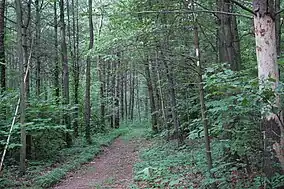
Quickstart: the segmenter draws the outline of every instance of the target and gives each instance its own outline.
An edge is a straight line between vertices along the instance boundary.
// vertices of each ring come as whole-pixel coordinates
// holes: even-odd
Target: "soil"
[[[95,158],[92,162],[84,165],[81,169],[74,172],[68,174],[66,178],[60,183],[52,188],[57,189],[120,189],[127,189],[133,182],[133,166],[138,160],[139,162],[138,153],[139,149],[142,148],[146,141],[136,140],[124,140],[121,138],[117,138],[112,145],[103,149],[103,153]]]

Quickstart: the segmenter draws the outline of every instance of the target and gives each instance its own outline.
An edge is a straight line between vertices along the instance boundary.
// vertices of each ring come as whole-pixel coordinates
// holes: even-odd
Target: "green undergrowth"
[[[101,150],[101,147],[110,145],[114,139],[120,136],[128,135],[130,131],[130,127],[121,127],[121,128],[105,133],[97,134],[92,137],[92,145],[87,145],[85,141],[81,139],[76,140],[74,145],[70,148],[67,148],[59,151],[53,158],[46,161],[29,161],[27,168],[27,172],[25,176],[21,178],[16,177],[17,173],[17,167],[10,167],[3,172],[3,176],[0,180],[0,188],[47,188],[59,182],[70,171],[77,169],[84,164],[92,160],[95,156],[99,154]]]
[[[217,141],[212,141],[212,156],[214,163],[214,169],[211,170],[215,176],[214,180],[210,177],[207,170],[207,160],[206,160],[204,143],[202,139],[191,140],[186,142],[186,145],[179,147],[176,141],[172,141],[168,142],[162,139],[156,140],[156,138],[154,144],[150,148],[140,152],[140,157],[141,161],[134,166],[135,180],[135,184],[131,186],[133,189],[144,188],[174,188],[172,189],[210,188],[209,185],[214,182],[217,184],[219,189],[235,188],[240,189],[246,188],[255,189],[259,188],[262,185],[259,182],[260,177],[256,175],[252,178],[243,178],[241,171],[237,170],[241,165],[226,163],[223,156],[223,151],[224,143]]]
[[[147,120],[144,120],[140,121],[126,122],[122,124],[122,128],[128,128],[129,132],[125,132],[125,133],[126,134],[122,135],[122,139],[127,140],[129,140],[143,138],[149,139],[147,138],[152,138],[151,131],[151,123]]]
[[[176,141],[167,142],[161,139],[161,140],[156,141],[154,145],[148,149],[145,150],[140,153],[140,157],[142,161],[136,164],[134,168],[135,176],[135,182],[136,184],[131,187],[134,188],[187,188],[196,187],[202,179],[203,177],[200,170],[204,166],[206,165],[206,160],[204,155],[197,151],[197,144],[193,145],[189,148],[188,146],[179,147]],[[197,162],[200,164],[200,168],[197,168],[196,164]],[[195,159],[198,158],[198,161]]]

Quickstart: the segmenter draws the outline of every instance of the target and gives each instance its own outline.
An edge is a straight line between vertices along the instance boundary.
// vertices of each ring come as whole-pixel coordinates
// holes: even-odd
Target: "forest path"
[[[60,183],[52,188],[57,189],[89,189],[93,188],[98,189],[127,189],[133,182],[133,166],[139,159],[138,157],[139,149],[143,147],[147,142],[141,139],[125,140],[120,137],[114,141],[112,145],[104,148],[102,154],[98,156],[91,162],[85,165],[79,170],[68,174],[65,180]]]

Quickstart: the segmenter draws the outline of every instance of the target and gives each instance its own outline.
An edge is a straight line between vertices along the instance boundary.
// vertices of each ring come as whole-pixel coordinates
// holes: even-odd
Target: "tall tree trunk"
[[[68,58],[67,53],[66,34],[64,16],[64,0],[60,0],[59,2],[60,10],[60,20],[61,40],[61,58],[63,70],[62,75],[63,90],[62,88],[63,95],[64,105],[69,105],[69,73]],[[64,114],[64,123],[66,124],[67,128],[67,129],[71,129],[70,118],[70,117],[66,111]],[[66,141],[67,147],[70,147],[72,144],[72,137],[68,131],[66,134]]]
[[[54,82],[55,92],[56,102],[59,103],[60,92],[59,81],[59,67],[58,50],[58,30],[57,13],[57,1],[54,1],[54,34],[54,52],[55,50],[54,59],[55,64],[54,77]]]
[[[128,72],[126,72],[124,78],[124,86],[125,84],[124,89],[124,94],[125,92],[124,97],[125,98],[124,100],[125,106],[124,104],[125,109],[124,107],[125,113],[125,118],[128,119],[128,95],[127,97],[128,91],[128,86],[127,88],[128,84]]]
[[[129,77],[129,104],[128,109],[129,119],[131,119],[131,115],[132,101],[132,96],[135,95],[131,92],[133,92],[134,85],[133,87],[133,81],[132,83],[133,79],[133,69],[131,64],[131,67]]]
[[[152,131],[155,133],[159,132],[158,131],[158,125],[156,109],[156,105],[155,101],[153,88],[151,76],[150,71],[150,64],[148,59],[147,58],[145,65],[145,73],[147,84],[148,91],[150,102],[151,119],[152,123]],[[149,107],[148,106],[148,102],[145,106],[146,106],[145,108]],[[147,102],[147,99],[146,100]]]
[[[136,105],[138,116],[139,121],[141,122],[141,111],[140,96],[140,89],[139,91],[140,87],[139,78],[137,74],[136,76]]]
[[[88,55],[87,60],[86,76],[86,80],[85,107],[85,136],[88,143],[91,143],[91,135],[90,122],[91,115],[90,96],[90,92],[91,88],[90,84],[91,78],[91,57],[92,56]],[[89,38],[90,36],[89,45],[89,50],[90,52],[93,48],[94,42],[93,23],[92,14],[93,16],[92,9],[92,0],[89,0],[89,8],[88,12],[89,20]]]
[[[237,29],[237,25],[235,20],[236,18],[230,14],[218,14],[218,21],[219,25],[218,32],[218,41],[219,57],[219,61],[221,62],[225,62],[229,63],[232,70],[240,70],[240,56],[238,49],[235,49],[235,47],[238,47],[239,40],[235,41],[233,40],[238,38],[239,37],[234,35],[238,35]],[[232,11],[232,6],[230,2],[230,0],[217,0],[217,9],[218,11],[231,13]]]
[[[200,56],[199,37],[199,33],[197,23],[197,18],[195,14],[193,12],[194,22],[195,22],[194,29],[194,42],[195,46],[196,58],[197,62],[196,62],[198,74],[199,91],[200,103],[201,112],[203,125],[204,131],[204,136],[206,152],[207,164],[208,170],[210,174],[211,178],[215,178],[214,177],[213,173],[211,173],[211,169],[213,168],[212,156],[211,152],[211,148],[209,136],[209,128],[207,116],[207,112],[205,102],[205,96],[204,92],[202,68]],[[217,186],[215,182],[210,186],[215,189],[217,188]],[[193,5],[193,9],[194,11],[194,7]]]
[[[104,63],[102,62],[101,61],[100,57],[98,57],[98,61],[100,62],[98,62],[100,69],[99,67],[100,72],[99,76],[100,82],[100,101],[101,99],[100,108],[100,116],[101,122],[104,126],[105,122],[105,106],[106,102],[104,101],[106,101],[105,94],[107,92],[106,89],[105,72],[106,72]]]
[[[131,89],[131,94],[133,94],[129,97],[131,97],[130,101],[131,99],[130,113],[129,111],[130,117],[130,119],[133,120],[134,118],[134,112],[135,96],[135,84],[136,72],[137,71],[133,70],[133,75],[131,83],[132,83],[131,86],[132,86]]]
[[[36,95],[38,98],[40,94],[41,82],[41,72],[40,51],[40,26],[41,28],[40,21],[41,17],[40,16],[40,9],[39,0],[35,0],[36,16],[36,48],[37,48],[36,55]]]
[[[6,91],[6,69],[5,52],[5,46],[4,42],[5,32],[5,0],[1,0],[0,3],[0,58],[1,76],[1,80],[0,84],[1,90],[1,94]],[[5,114],[5,111],[4,112]]]
[[[162,90],[161,79],[159,71],[161,69],[159,65],[159,64],[157,65],[158,67],[156,71],[157,73],[158,84],[158,88],[160,96],[161,103],[160,101],[162,114],[163,124],[164,128],[169,129],[166,117],[167,114],[166,113],[164,103],[164,96]],[[168,138],[169,140],[169,135]],[[169,134],[169,131],[168,132]]]
[[[119,51],[117,54],[118,60],[118,61],[115,65],[115,71],[116,75],[115,84],[114,91],[115,89],[114,102],[114,126],[115,128],[119,128],[120,124],[120,106],[120,78],[119,71],[121,64],[121,59]]]
[[[180,127],[179,118],[178,119],[177,108],[176,95],[175,88],[175,84],[173,75],[172,71],[173,70],[169,68],[167,60],[165,60],[164,63],[166,73],[168,82],[169,82],[169,90],[170,100],[171,108],[171,112],[173,119],[175,130],[176,133],[175,133],[179,143],[179,145],[182,145],[184,143],[182,131]]]
[[[273,18],[274,12],[274,5],[273,1],[257,0],[253,0],[253,8],[255,12],[254,21],[255,32],[256,46],[256,51],[258,66],[258,75],[260,82],[260,90],[262,90],[265,84],[267,87],[267,79],[272,78],[276,81],[271,83],[271,87],[274,91],[278,85],[279,77],[278,66],[276,62],[277,58],[276,42],[275,27],[275,19]],[[284,134],[283,127],[275,114],[271,114],[264,117],[263,125],[263,129],[265,134],[264,149],[264,171],[267,177],[271,177],[277,171],[274,166],[277,161],[275,158],[273,159],[270,157],[277,157],[281,164],[284,171]],[[279,107],[280,103],[279,96],[277,96],[273,106]]]
[[[78,105],[79,107],[79,79],[80,81],[79,75],[78,54],[78,49],[76,43],[77,38],[78,40],[79,35],[76,24],[78,24],[78,14],[75,14],[75,0],[72,0],[72,22],[73,26],[72,31],[73,29],[73,71],[74,89],[74,98],[75,110],[73,123],[74,135],[76,137],[78,137],[79,133],[78,128],[79,110]],[[80,5],[76,4],[76,10],[78,11],[78,6]]]
[[[234,58],[234,62],[231,66],[231,69],[237,71],[241,70],[241,61],[242,63],[241,54],[240,41],[238,28],[237,19],[236,15],[231,15],[232,19],[231,23],[231,27],[233,47]]]
[[[124,76],[123,74],[119,74],[121,75],[120,78],[120,112],[121,118],[123,121],[124,117]]]
[[[27,16],[23,17],[23,38],[22,36],[23,41],[23,45],[25,64],[25,69],[28,69],[28,65],[27,65],[29,57],[28,52],[28,40],[29,30],[28,30],[30,25],[31,15],[31,8],[32,0],[28,0],[25,9],[26,7],[26,15]],[[30,96],[30,74],[28,71],[28,74],[26,78],[25,85],[26,94],[27,102]],[[22,7],[22,10],[25,10],[24,7]],[[32,40],[30,37],[30,41]]]
[[[101,57],[102,56],[98,56],[98,72],[100,84],[100,120],[102,125],[105,125],[105,92],[106,92],[105,89],[106,88],[105,85],[106,85],[105,80],[105,73],[106,75],[105,64],[102,62]],[[98,35],[99,39],[101,35],[101,29],[102,31],[104,17],[102,13],[98,29]]]
[[[30,105],[28,103],[30,96],[30,87],[31,83],[30,76],[30,72],[28,62],[29,62],[28,47],[28,42],[32,43],[33,39],[30,37],[27,36],[31,35],[29,29],[31,17],[31,10],[32,0],[28,0],[26,6],[26,16],[24,17],[23,34],[23,45],[25,64],[25,70],[28,70],[26,78],[24,82],[25,83],[26,101],[26,106]],[[27,158],[31,158],[32,148],[32,136],[29,134],[27,134],[26,137],[26,156]],[[32,50],[31,48],[30,51]]]
[[[276,39],[276,43],[277,57],[280,57],[281,55],[281,15],[279,14],[277,14],[275,18],[275,25]],[[276,12],[280,11],[281,7],[279,6],[281,5],[280,0],[275,0],[275,12]]]
[[[21,0],[15,0],[16,9],[17,21],[17,39],[18,51],[17,49],[18,55],[20,68],[21,78],[21,90],[20,113],[21,134],[21,141],[20,160],[20,175],[24,175],[26,171],[25,161],[26,159],[26,134],[25,123],[26,99],[25,78],[25,58],[23,44],[23,27],[22,8],[22,4]]]
[[[5,44],[4,40],[5,36],[5,0],[0,0],[0,71],[1,78],[0,81],[0,94],[4,94],[4,91],[5,93],[7,87],[6,84],[6,70],[7,64],[5,58]],[[2,107],[0,114],[2,114],[0,118],[1,119],[4,121],[5,119],[6,121],[6,105],[3,104]]]

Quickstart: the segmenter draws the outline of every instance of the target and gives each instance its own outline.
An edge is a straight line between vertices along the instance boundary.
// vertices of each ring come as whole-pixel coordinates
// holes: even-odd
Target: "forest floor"
[[[139,149],[149,146],[149,142],[144,139],[134,139],[128,140],[121,137],[112,142],[114,143],[108,147],[104,147],[103,152],[92,161],[89,163],[83,166],[78,170],[74,172],[69,173],[64,180],[52,188],[57,189],[87,189],[91,188],[102,189],[110,189],[114,188],[119,189],[125,189],[132,185],[134,181],[133,178],[133,165],[139,161],[138,153],[139,154]]]

